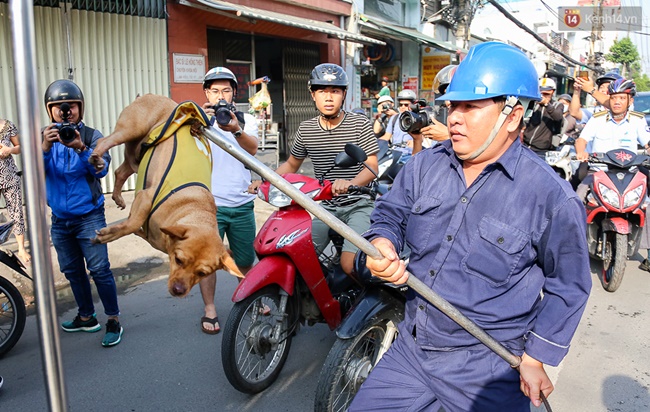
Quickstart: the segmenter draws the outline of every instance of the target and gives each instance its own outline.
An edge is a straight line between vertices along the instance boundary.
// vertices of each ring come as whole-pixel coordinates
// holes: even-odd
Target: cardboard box
[[[388,77],[389,81],[400,81],[400,67],[398,66],[386,66],[388,67],[383,67],[379,69],[378,79],[379,78],[380,79],[385,76]]]

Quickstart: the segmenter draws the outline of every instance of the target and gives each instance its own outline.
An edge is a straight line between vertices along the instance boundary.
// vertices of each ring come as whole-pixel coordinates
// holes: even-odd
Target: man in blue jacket
[[[70,80],[58,80],[49,85],[45,94],[45,104],[48,115],[52,123],[44,129],[42,146],[46,175],[47,200],[52,212],[51,238],[57,253],[60,268],[70,283],[78,308],[78,314],[73,320],[62,323],[63,330],[67,332],[98,332],[101,327],[96,317],[88,274],[92,276],[108,320],[102,345],[106,348],[120,343],[123,329],[119,322],[119,311],[115,281],[110,266],[106,244],[98,244],[91,241],[96,235],[96,231],[106,226],[104,207],[104,198],[99,180],[107,174],[110,157],[108,153],[104,155],[105,168],[97,173],[88,160],[97,142],[102,136],[100,132],[83,124],[84,98],[81,89]]]
[[[399,336],[361,387],[349,410],[399,410],[494,411],[530,411],[530,401],[540,406],[540,390],[546,397],[554,390],[543,364],[558,365],[566,354],[586,304],[591,284],[584,208],[569,184],[558,177],[536,154],[524,147],[518,137],[524,112],[530,102],[540,100],[534,66],[520,50],[502,43],[488,42],[473,47],[458,68],[442,100],[450,101],[447,123],[451,138],[413,157],[400,172],[390,192],[377,201],[366,236],[385,257],[366,261],[373,275],[400,285],[410,276],[397,254],[406,243],[411,249],[409,271],[523,360],[517,371],[425,299],[411,291],[407,297],[404,320],[399,326]]]

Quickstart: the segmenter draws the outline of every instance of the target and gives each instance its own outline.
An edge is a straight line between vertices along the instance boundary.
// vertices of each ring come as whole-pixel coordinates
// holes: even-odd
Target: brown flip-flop
[[[218,334],[220,331],[220,327],[219,323],[218,316],[213,317],[215,318],[211,318],[204,316],[201,319],[201,329],[204,333],[212,335]],[[209,323],[213,325],[214,326],[214,330],[210,330],[205,328],[202,323]]]

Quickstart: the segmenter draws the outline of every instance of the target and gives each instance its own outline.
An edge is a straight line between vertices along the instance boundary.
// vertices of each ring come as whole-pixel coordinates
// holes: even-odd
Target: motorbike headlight
[[[547,151],[545,155],[545,159],[548,164],[553,165],[557,163],[560,159],[561,157],[561,153],[557,151]]]
[[[282,207],[289,206],[293,200],[283,192],[273,185],[271,185],[269,189],[269,196],[268,203],[274,206],[278,207]],[[296,189],[300,189],[304,184],[304,182],[297,182],[292,184]]]
[[[605,203],[616,209],[620,209],[620,198],[618,193],[599,182],[598,188],[602,198]]]
[[[631,207],[639,203],[643,190],[643,185],[639,185],[634,189],[625,194],[624,199],[624,209],[627,208]]]
[[[262,197],[264,196],[258,196],[272,205],[278,207],[282,207],[289,206],[294,200],[272,184],[269,189],[269,199],[267,200]],[[317,189],[310,192],[303,192],[312,199],[321,192],[321,189]],[[291,185],[300,190],[304,186],[305,182],[296,182]]]

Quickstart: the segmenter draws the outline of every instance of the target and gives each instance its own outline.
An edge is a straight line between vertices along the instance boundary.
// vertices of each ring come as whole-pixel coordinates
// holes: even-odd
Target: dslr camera
[[[55,127],[59,132],[59,137],[63,143],[70,143],[77,137],[75,132],[79,129],[79,125],[76,124],[69,121],[70,111],[70,105],[65,102],[60,105],[62,123],[55,123]]]
[[[213,107],[215,113],[215,117],[218,124],[222,126],[226,126],[230,123],[232,119],[230,113],[234,113],[237,114],[237,109],[235,105],[227,102],[226,100],[219,100]]]
[[[421,129],[428,126],[433,123],[432,119],[433,113],[433,109],[428,106],[422,108],[417,104],[411,104],[411,111],[406,111],[399,114],[398,123],[401,130],[408,133],[420,133]]]
[[[390,105],[386,103],[384,103],[383,105],[382,103],[382,107],[381,105],[383,111],[386,111],[390,109]]]

